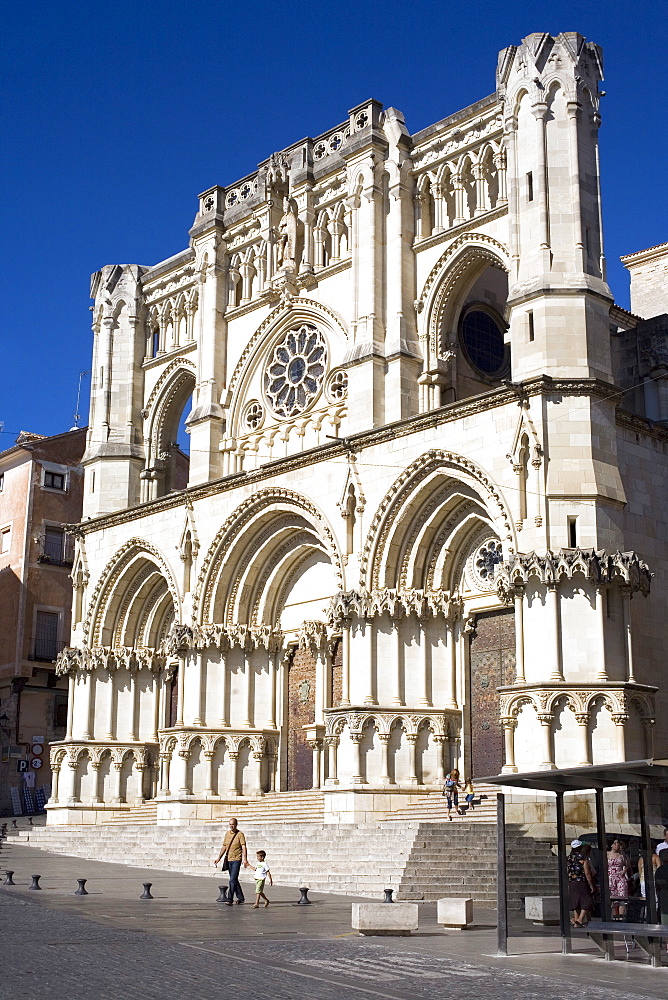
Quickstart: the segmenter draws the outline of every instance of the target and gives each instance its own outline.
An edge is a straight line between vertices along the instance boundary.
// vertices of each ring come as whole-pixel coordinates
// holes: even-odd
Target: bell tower
[[[554,37],[546,33],[529,34],[519,45],[501,51],[497,71],[497,91],[503,110],[509,193],[509,241],[513,266],[508,297],[513,382],[546,373],[554,377],[611,379],[608,313],[612,297],[606,281],[602,239],[598,143],[600,93],[597,85],[603,77],[601,49],[576,32],[566,32]]]

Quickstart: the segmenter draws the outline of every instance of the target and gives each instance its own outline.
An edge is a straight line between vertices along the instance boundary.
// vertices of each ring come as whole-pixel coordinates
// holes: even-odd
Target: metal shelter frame
[[[668,760],[640,760],[601,765],[504,774],[478,779],[482,782],[507,787],[553,792],[556,798],[556,818],[559,873],[560,927],[563,954],[572,954],[572,947],[566,866],[566,844],[564,802],[564,793],[574,791],[595,791],[597,837],[598,848],[606,859],[607,851],[604,806],[604,789],[619,786],[637,789],[648,921],[651,925],[657,923],[657,909],[647,795],[649,785],[668,785]],[[508,923],[506,873],[505,822],[505,794],[499,793],[497,800],[497,934],[498,954],[505,957],[508,953]],[[610,895],[607,864],[602,864],[600,874],[602,920],[611,921]],[[606,938],[606,959],[614,958],[614,943]]]

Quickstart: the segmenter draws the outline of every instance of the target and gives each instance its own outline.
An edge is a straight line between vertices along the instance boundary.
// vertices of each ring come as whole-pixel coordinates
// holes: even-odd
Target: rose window
[[[491,582],[495,575],[497,565],[503,561],[502,549],[499,541],[491,540],[481,546],[477,553],[475,563],[477,571],[481,579]]]
[[[275,347],[271,361],[265,373],[265,390],[266,396],[273,410],[278,416],[289,418],[303,411],[319,393],[324,377],[327,357],[325,341],[321,333],[313,325],[305,323],[287,333],[283,340]]]

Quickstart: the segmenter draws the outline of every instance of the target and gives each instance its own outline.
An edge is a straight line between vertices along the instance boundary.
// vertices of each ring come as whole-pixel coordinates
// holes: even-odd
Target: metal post
[[[507,896],[506,867],[505,794],[500,792],[497,796],[497,955],[504,957],[508,955],[508,919]]]
[[[653,855],[650,829],[648,820],[647,797],[647,790],[645,786],[639,785],[638,790],[640,828],[643,847],[643,862],[645,889],[647,922],[654,925],[658,922],[656,889],[654,876]],[[652,944],[652,966],[660,968],[662,963],[660,939],[653,939]]]
[[[572,946],[567,873],[566,868],[566,843],[563,792],[557,791],[556,798],[557,841],[558,863],[558,872],[560,907],[560,931],[562,942],[562,954],[572,954]]]
[[[612,920],[611,910],[607,855],[607,842],[605,826],[604,801],[603,788],[595,788],[597,837],[600,862],[598,871],[601,902],[601,919],[607,922]],[[614,960],[614,939],[603,934],[603,939],[605,943],[605,960]]]

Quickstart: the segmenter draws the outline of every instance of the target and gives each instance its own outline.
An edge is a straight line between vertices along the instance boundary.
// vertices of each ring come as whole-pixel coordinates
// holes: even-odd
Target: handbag
[[[221,867],[221,871],[225,872],[229,870],[229,860],[228,862],[229,851],[235,839],[238,834],[238,831],[236,831],[226,851]]]

